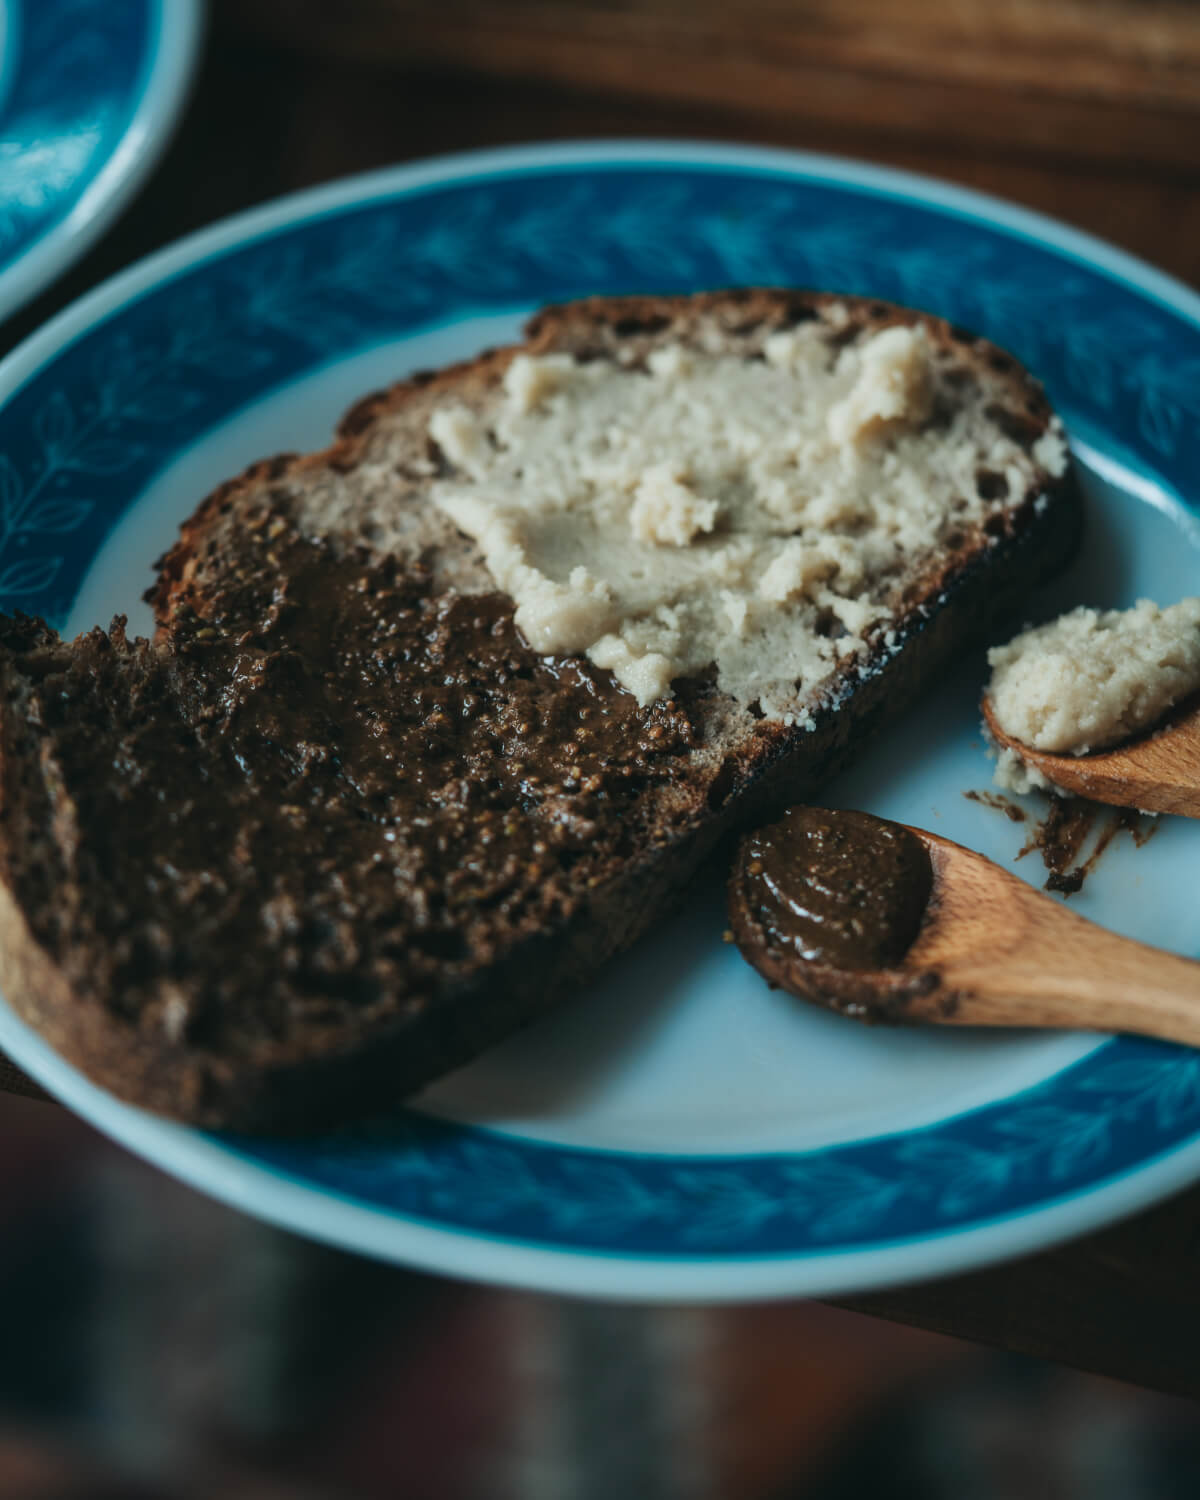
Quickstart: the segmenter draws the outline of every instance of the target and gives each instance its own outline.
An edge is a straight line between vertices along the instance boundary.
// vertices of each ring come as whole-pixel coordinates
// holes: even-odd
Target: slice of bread
[[[9,1003],[77,1066],[127,1100],[204,1126],[287,1131],[316,1127],[391,1103],[452,1068],[583,987],[602,962],[662,918],[721,836],[810,793],[1075,548],[1081,509],[1051,411],[1037,385],[1002,351],[934,319],[877,302],[785,291],[738,291],[675,299],[595,300],[539,313],[522,346],[409,380],[354,407],[327,452],[263,461],[204,501],[158,568],[155,642],[127,642],[120,622],[68,644],[21,616],[0,629],[3,702],[0,828],[0,984]],[[683,544],[750,557],[749,605],[726,586],[696,587],[629,624],[632,569],[618,560],[600,582],[605,617],[568,652],[553,644],[582,565],[542,545],[575,498],[530,519],[518,513],[534,471],[513,460],[517,428],[575,476],[579,451],[607,451],[614,426],[655,431],[653,374],[716,362],[746,420],[720,432],[776,431],[759,403],[786,389],[771,372],[797,359],[819,382],[835,371],[840,412],[820,429],[829,475],[858,477],[861,505],[795,524],[796,536],[838,536],[852,579],[868,540],[876,561],[850,590],[830,563],[789,592],[752,575],[792,522],[737,538],[738,461],[723,447],[733,500],[697,500],[668,424],[661,454],[671,507],[641,512],[640,554],[686,572]],[[733,640],[750,610],[757,633],[710,666],[697,659],[727,593]],[[915,330],[925,373],[881,361],[866,346],[890,329]],[[521,536],[520,572],[509,571],[485,523],[496,512]],[[541,408],[529,389],[587,372],[576,394]],[[784,616],[810,656],[789,683]],[[784,460],[781,495],[805,489],[804,466]],[[876,484],[909,496],[896,511],[871,507]],[[671,678],[657,690],[638,674],[652,654]],[[707,408],[695,425],[703,451],[720,422]],[[554,648],[535,650],[517,625],[532,621]],[[915,544],[904,530],[909,502],[925,529]],[[584,530],[585,561],[603,573],[604,558]],[[598,389],[617,415],[590,423]],[[606,655],[631,667],[626,681],[596,662]],[[907,333],[871,349],[912,351]],[[556,602],[550,618],[536,613],[547,588]]]

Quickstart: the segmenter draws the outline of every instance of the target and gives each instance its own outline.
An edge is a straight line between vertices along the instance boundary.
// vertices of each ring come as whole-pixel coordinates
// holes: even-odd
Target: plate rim
[[[1200,325],[1200,291],[1111,242],[1008,200],[929,175],[840,155],[785,148],[649,137],[632,139],[596,138],[438,154],[411,163],[368,170],[283,194],[186,234],[109,277],[42,324],[0,360],[0,402],[7,401],[50,351],[135,296],[235,245],[244,246],[302,218],[311,220],[421,187],[464,182],[470,178],[563,166],[693,165],[700,167],[749,167],[841,186],[848,182],[874,193],[946,208],[961,218],[1001,227],[1036,244],[1046,244],[1091,267],[1100,269]],[[178,0],[194,9],[201,0]]]
[[[542,1245],[484,1231],[455,1229],[371,1205],[328,1187],[310,1185],[279,1166],[268,1167],[213,1137],[124,1104],[66,1063],[0,999],[0,1043],[33,1078],[87,1123],[140,1158],[232,1208],[313,1240],[400,1266],[511,1288],[626,1302],[752,1302],[799,1296],[834,1297],[894,1288],[984,1269],[1029,1254],[1040,1253],[1130,1216],[1194,1182],[1200,1170],[1200,1135],[1117,1173],[1103,1184],[1030,1209],[1009,1211],[976,1225],[859,1248],[693,1256]],[[1022,1228],[1036,1217],[1039,1231],[1032,1245]],[[237,1159],[238,1172],[229,1172],[230,1156]]]
[[[18,1060],[88,1120],[130,1149],[226,1202],[270,1221],[352,1250],[486,1281],[588,1295],[663,1300],[750,1300],[763,1297],[860,1291],[971,1269],[1060,1242],[1142,1208],[1192,1180],[1200,1173],[1200,1139],[1186,1140],[1089,1187],[964,1228],[858,1249],[696,1256],[535,1245],[470,1229],[440,1227],[397,1210],[375,1208],[250,1160],[230,1146],[132,1110],[83,1079],[30,1032]],[[365,173],[282,197],[196,232],[133,265],[72,304],[0,362],[0,402],[5,401],[78,335],[174,275],[287,226],[425,187],[566,166],[682,165],[767,171],[871,191],[935,207],[1017,234],[1120,278],[1142,297],[1148,295],[1200,325],[1200,294],[1108,243],[998,198],[912,173],[828,155],[766,148],[657,140],[560,143],[462,153]],[[22,1026],[4,1006],[4,1031]],[[386,1243],[400,1226],[406,1244]],[[228,1172],[231,1151],[238,1156],[239,1173]],[[1027,1230],[1033,1218],[1039,1226],[1032,1245]]]
[[[205,22],[204,0],[147,0],[149,46],[142,64],[136,103],[115,145],[91,177],[78,199],[11,260],[0,265],[0,322],[15,314],[86,253],[123,212],[166,150],[181,119],[197,67]],[[8,6],[9,34],[20,45],[25,20],[19,4]],[[22,64],[19,53],[5,72],[6,98]]]

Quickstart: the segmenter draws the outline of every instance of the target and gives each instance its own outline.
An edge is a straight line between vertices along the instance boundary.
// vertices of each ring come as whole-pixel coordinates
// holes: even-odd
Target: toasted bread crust
[[[75,1065],[125,1099],[203,1126],[268,1131],[310,1130],[394,1100],[471,1058],[586,983],[599,964],[663,919],[699,864],[726,838],[788,802],[806,799],[933,680],[951,656],[983,633],[1071,555],[1080,529],[1080,500],[1070,471],[1058,478],[1045,474],[1007,505],[991,529],[970,534],[911,582],[892,645],[846,667],[815,710],[815,728],[789,727],[778,721],[716,723],[707,746],[679,776],[680,816],[662,839],[635,850],[614,877],[572,896],[561,923],[515,937],[508,949],[467,979],[449,982],[417,1020],[397,1014],[331,1040],[298,1036],[287,1045],[236,1056],[215,1054],[140,1032],[74,992],[55,956],[36,940],[9,878],[0,883],[0,982],[11,1005]],[[921,321],[932,340],[1001,389],[1004,409],[1032,443],[1053,415],[1043,393],[1009,355],[936,319],[885,304],[804,292],[750,289],[685,298],[596,299],[538,313],[528,325],[526,342],[432,374],[418,374],[356,404],[343,418],[335,444],[321,453],[264,460],[212,493],[185,524],[148,595],[164,632],[185,606],[203,616],[214,578],[236,558],[250,517],[265,504],[292,510],[304,486],[342,486],[367,463],[386,424],[407,423],[415,453],[438,397],[485,400],[518,352],[600,354],[621,350],[635,360],[659,342],[688,339],[715,323],[732,349],[840,302],[849,308],[855,333]],[[411,500],[414,552],[432,568],[439,587],[472,592],[487,585],[473,546],[420,506],[429,478],[416,468],[396,480]],[[10,831],[0,820],[0,852]]]

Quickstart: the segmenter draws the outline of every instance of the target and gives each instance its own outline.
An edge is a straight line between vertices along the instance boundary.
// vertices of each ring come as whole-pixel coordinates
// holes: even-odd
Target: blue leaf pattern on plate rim
[[[526,168],[389,195],[306,219],[211,257],[130,301],[54,356],[0,411],[0,603],[63,620],[93,554],[116,519],[166,461],[242,406],[335,358],[446,321],[591,293],[685,290],[741,282],[808,284],[917,303],[1003,343],[1040,375],[1068,421],[1098,429],[1182,494],[1200,494],[1200,327],[1111,274],[1019,233],[911,198],[781,170],[699,164],[614,162]],[[434,1120],[413,1111],[309,1143],[224,1139],[226,1148],[305,1183],[415,1219],[539,1245],[679,1256],[783,1255],[898,1242],[1020,1213],[1109,1179],[1200,1134],[1200,1058],[1164,1044],[1119,1038],[1034,1089],[925,1129],[808,1152],[743,1156],[668,1156],[563,1148]]]
[[[656,1155],[548,1145],[442,1121],[408,1110],[307,1143],[221,1138],[230,1149],[297,1179],[372,1206],[449,1227],[557,1247],[682,1256],[754,1256],[824,1252],[922,1238],[1020,1212],[1111,1177],[1195,1135],[1200,1128],[1200,1058],[1166,1044],[1123,1037],[1102,1046],[1082,1061],[1019,1095],[920,1130],[807,1152],[692,1156]]]

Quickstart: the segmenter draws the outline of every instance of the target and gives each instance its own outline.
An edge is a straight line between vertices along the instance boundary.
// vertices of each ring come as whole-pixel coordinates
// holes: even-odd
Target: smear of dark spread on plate
[[[1008,798],[999,793],[988,791],[972,791],[964,793],[965,797],[1001,812],[1011,821],[1019,823],[1027,821],[1025,810]]]
[[[1081,798],[1049,794],[1046,812],[1032,828],[1016,858],[1020,860],[1036,850],[1049,873],[1043,888],[1066,897],[1077,894],[1119,833],[1128,833],[1136,847],[1141,847],[1155,834],[1160,820],[1131,808],[1116,808]],[[969,799],[1003,812],[1013,822],[1026,821],[1026,812],[999,793],[970,791],[963,794]],[[1082,853],[1094,833],[1096,838],[1089,854]]]

